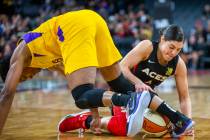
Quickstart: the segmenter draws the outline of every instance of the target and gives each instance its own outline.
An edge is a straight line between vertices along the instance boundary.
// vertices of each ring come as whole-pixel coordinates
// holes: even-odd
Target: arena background
[[[187,137],[187,139],[210,139],[210,127],[205,123],[210,122],[210,56],[210,2],[207,0],[184,0],[186,1],[174,0],[120,0],[0,0],[0,61],[12,54],[21,35],[33,29],[51,17],[57,15],[70,11],[81,9],[91,9],[99,13],[106,20],[115,43],[120,52],[124,56],[139,42],[145,39],[158,40],[158,30],[170,24],[178,24],[184,29],[185,35],[185,40],[184,47],[180,55],[186,63],[188,70],[189,87],[192,101],[193,117],[197,123],[196,132],[194,137]],[[71,95],[67,89],[67,85],[65,80],[55,72],[50,72],[44,69],[31,80],[20,84],[17,89],[17,93],[2,136],[0,138],[3,139],[77,139],[77,134],[73,133],[58,135],[56,126],[60,118],[66,114],[81,111],[75,107]],[[170,78],[158,87],[157,91],[164,99],[175,107],[179,108],[174,79]],[[113,139],[112,135],[107,135],[98,137],[88,133],[84,138],[93,139]],[[107,88],[108,87],[104,82],[99,73],[96,82],[97,87]],[[108,109],[101,109],[101,115],[109,115]],[[2,80],[0,86],[4,86]]]

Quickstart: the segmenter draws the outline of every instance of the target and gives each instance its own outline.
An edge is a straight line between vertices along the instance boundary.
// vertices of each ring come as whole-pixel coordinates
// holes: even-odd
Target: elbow
[[[122,73],[125,74],[126,74],[129,69],[128,66],[124,65],[126,64],[121,63],[120,65]]]

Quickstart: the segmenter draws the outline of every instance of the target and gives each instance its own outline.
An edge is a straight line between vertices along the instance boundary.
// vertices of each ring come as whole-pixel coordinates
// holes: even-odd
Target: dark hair
[[[166,41],[176,41],[180,42],[184,40],[184,34],[183,30],[180,26],[173,24],[166,27],[167,28],[162,28],[159,32],[161,36],[163,36]]]

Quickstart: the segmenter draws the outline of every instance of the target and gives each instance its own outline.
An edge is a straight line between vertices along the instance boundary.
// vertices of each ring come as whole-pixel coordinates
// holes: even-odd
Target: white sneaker
[[[129,101],[128,102],[126,110],[127,110],[127,136],[132,137],[136,135],[140,130],[142,128],[143,122],[143,121],[144,114],[146,107],[147,109],[150,102],[151,98],[149,91],[144,91],[141,93],[137,93],[135,92],[131,93],[131,97]]]

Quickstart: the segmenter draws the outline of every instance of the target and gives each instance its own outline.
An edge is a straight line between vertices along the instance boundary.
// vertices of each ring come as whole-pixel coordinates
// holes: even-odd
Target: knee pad
[[[84,85],[80,85],[76,87],[71,91],[72,93],[72,95],[75,101],[79,99],[85,92],[94,88],[94,85],[92,84],[82,84]]]
[[[76,106],[81,109],[85,109],[89,106],[88,104],[88,100],[85,98],[83,96],[85,92],[93,89],[94,87],[94,85],[92,84],[82,84],[84,85],[80,85],[76,87],[72,90],[72,95],[75,101]]]
[[[109,81],[107,82],[109,86],[110,86],[113,91],[125,94],[127,94],[127,92],[131,91],[135,91],[135,87],[134,86],[131,82],[126,79],[125,78],[123,74],[121,72],[121,75],[117,78],[111,81]]]
[[[82,109],[86,109],[99,107],[103,107],[102,99],[103,97],[103,93],[106,91],[102,89],[94,89],[94,88],[93,84],[83,84],[85,85],[81,85],[77,87],[72,90],[72,95],[75,100],[75,103],[78,108]]]
[[[90,106],[88,100],[84,98],[83,98],[81,99],[80,99],[76,101],[75,102],[76,106],[81,109],[86,109],[90,108]]]
[[[118,115],[115,116],[112,116],[109,122],[108,123],[107,128],[110,133],[116,136],[126,136],[126,123],[127,125],[126,117],[126,113]]]

